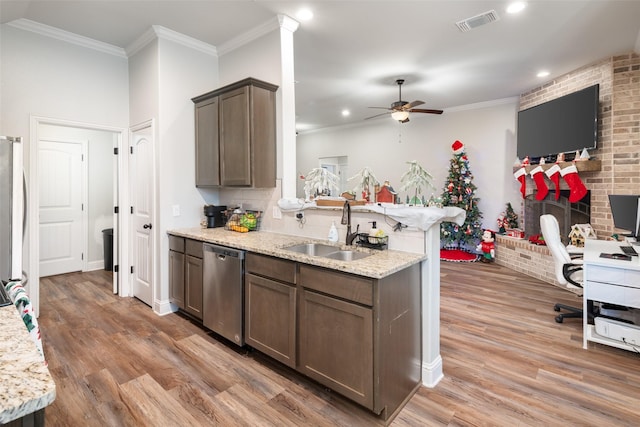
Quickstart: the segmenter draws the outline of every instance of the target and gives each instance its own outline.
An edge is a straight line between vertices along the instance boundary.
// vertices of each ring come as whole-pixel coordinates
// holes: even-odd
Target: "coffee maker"
[[[207,228],[223,227],[225,224],[224,212],[227,210],[227,206],[204,205],[204,214],[206,218]]]

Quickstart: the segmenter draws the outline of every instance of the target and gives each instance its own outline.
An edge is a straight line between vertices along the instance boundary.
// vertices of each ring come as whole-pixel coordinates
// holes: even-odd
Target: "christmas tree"
[[[518,216],[511,205],[511,203],[507,203],[505,212],[501,213],[497,221],[498,228],[499,228],[498,232],[504,234],[507,228],[512,229],[517,229],[519,225],[518,220]]]
[[[452,145],[454,155],[450,161],[450,166],[448,176],[445,181],[445,186],[441,197],[443,206],[451,206],[458,207],[466,211],[465,223],[461,226],[452,222],[441,222],[441,236],[442,247],[450,249],[456,248],[473,251],[483,235],[481,224],[482,213],[478,209],[478,200],[475,196],[476,187],[473,183],[473,175],[469,167],[468,159],[464,149],[464,145],[459,141],[455,141]]]

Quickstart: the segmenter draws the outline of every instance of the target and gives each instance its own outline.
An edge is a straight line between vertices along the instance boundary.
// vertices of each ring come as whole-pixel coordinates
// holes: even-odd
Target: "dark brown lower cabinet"
[[[169,293],[170,301],[180,309],[184,309],[184,279],[185,267],[184,238],[169,235]]]
[[[169,235],[169,283],[170,301],[176,305],[181,310],[189,314],[197,319],[202,320],[203,284],[203,242]]]
[[[394,416],[421,385],[421,276],[419,263],[381,279],[375,279],[248,252],[246,259],[245,292],[245,336],[247,344],[283,363],[380,415],[385,420]]]
[[[245,262],[245,328],[245,340],[247,344],[292,368],[296,368],[296,329],[297,289],[295,284],[296,270],[296,262],[254,254],[248,252]]]
[[[303,290],[300,300],[299,339],[299,371],[367,408],[373,408],[373,309],[307,290]]]

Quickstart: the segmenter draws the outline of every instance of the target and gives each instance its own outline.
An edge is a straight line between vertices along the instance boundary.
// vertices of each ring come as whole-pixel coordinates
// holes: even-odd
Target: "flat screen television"
[[[615,227],[623,230],[627,230],[631,232],[631,237],[640,238],[640,195],[609,195],[609,202],[614,224]]]
[[[519,112],[517,128],[517,152],[518,158],[522,159],[527,155],[530,159],[563,153],[572,153],[585,148],[590,149],[596,148],[599,98],[599,85],[597,84],[581,90]]]

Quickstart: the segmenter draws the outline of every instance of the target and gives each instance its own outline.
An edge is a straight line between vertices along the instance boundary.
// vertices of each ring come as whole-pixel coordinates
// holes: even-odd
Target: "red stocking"
[[[575,203],[582,199],[587,193],[587,189],[586,188],[581,180],[578,175],[577,169],[575,165],[570,166],[566,167],[560,171],[561,175],[567,183],[570,189],[570,193],[569,200],[571,203]]]
[[[545,173],[550,180],[554,183],[555,187],[555,200],[558,200],[560,196],[560,173],[561,169],[560,169],[559,165],[555,164],[552,167],[545,171]]]
[[[535,197],[538,201],[543,200],[547,195],[549,190],[544,180],[544,175],[542,166],[538,166],[531,170],[530,174],[536,184],[537,190]]]
[[[519,170],[514,173],[514,177],[521,183],[520,191],[522,195],[522,198],[525,198],[526,192],[526,175],[527,173],[525,167],[521,167]]]

